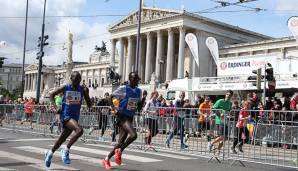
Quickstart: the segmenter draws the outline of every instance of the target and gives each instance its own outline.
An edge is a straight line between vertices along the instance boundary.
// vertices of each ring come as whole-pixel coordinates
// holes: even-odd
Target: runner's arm
[[[84,98],[88,107],[90,108],[92,105],[92,104],[89,94],[89,90],[85,85],[83,88],[83,92]]]
[[[59,93],[63,93],[64,91],[64,86],[62,86],[52,92],[51,94],[50,92],[50,100],[51,104],[55,107],[56,110],[57,108],[57,106],[55,102],[55,96],[59,94]]]

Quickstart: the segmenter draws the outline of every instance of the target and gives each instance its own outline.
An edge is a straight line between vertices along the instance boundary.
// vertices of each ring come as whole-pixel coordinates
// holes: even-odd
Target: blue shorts
[[[60,119],[63,126],[65,123],[65,122],[70,121],[68,120],[73,119],[77,121],[78,122],[80,117],[79,113],[78,115],[70,114],[65,114],[61,113],[60,115]]]

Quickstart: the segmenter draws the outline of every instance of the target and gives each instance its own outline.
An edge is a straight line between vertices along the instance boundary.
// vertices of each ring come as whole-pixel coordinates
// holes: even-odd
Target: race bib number
[[[81,103],[81,93],[77,91],[67,91],[65,95],[66,97],[66,104],[69,105],[80,105]]]
[[[133,111],[137,109],[137,104],[139,100],[139,98],[130,98],[128,99],[127,110]]]

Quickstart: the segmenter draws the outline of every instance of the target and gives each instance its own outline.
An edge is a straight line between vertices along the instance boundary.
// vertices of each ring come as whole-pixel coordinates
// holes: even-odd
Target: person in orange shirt
[[[198,112],[199,131],[199,135],[200,135],[202,130],[206,131],[207,129],[207,140],[209,144],[211,140],[211,128],[212,122],[209,116],[210,116],[211,108],[210,102],[210,98],[211,97],[207,96],[204,98],[204,102],[200,104]]]
[[[30,123],[30,128],[33,129],[32,123],[33,117],[33,111],[35,103],[34,102],[33,98],[30,98],[29,101],[28,101],[24,104],[25,112],[25,120],[21,121],[21,123],[22,125],[24,121],[28,121],[28,118]]]

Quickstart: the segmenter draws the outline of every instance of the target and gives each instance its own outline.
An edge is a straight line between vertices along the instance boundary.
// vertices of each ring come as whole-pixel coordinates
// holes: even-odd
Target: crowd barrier
[[[191,108],[177,108],[169,107],[156,109],[155,114],[149,114],[146,112],[139,112],[134,118],[133,124],[138,134],[138,139],[128,148],[135,148],[139,150],[152,150],[156,152],[178,151],[207,158],[214,159],[219,162],[228,161],[232,166],[236,161],[245,166],[244,162],[248,162],[273,165],[298,169],[297,163],[298,151],[298,112],[290,111],[282,111],[264,110],[260,111],[246,110],[233,110],[229,112],[224,112],[220,110],[201,109]],[[58,135],[61,131],[56,120],[56,113],[50,106],[38,105],[33,107],[32,120],[32,124],[30,124],[30,117],[26,114],[22,105],[0,105],[0,119],[4,117],[3,127],[18,130],[47,135]],[[116,142],[119,131],[117,116],[111,115],[111,107],[97,106],[90,108],[83,106],[81,110],[79,124],[84,128],[84,133],[81,138],[83,142],[96,141],[110,143]],[[211,145],[218,137],[222,138],[223,145],[221,149],[217,142]],[[239,115],[245,115],[248,117],[243,120],[239,119]]]

